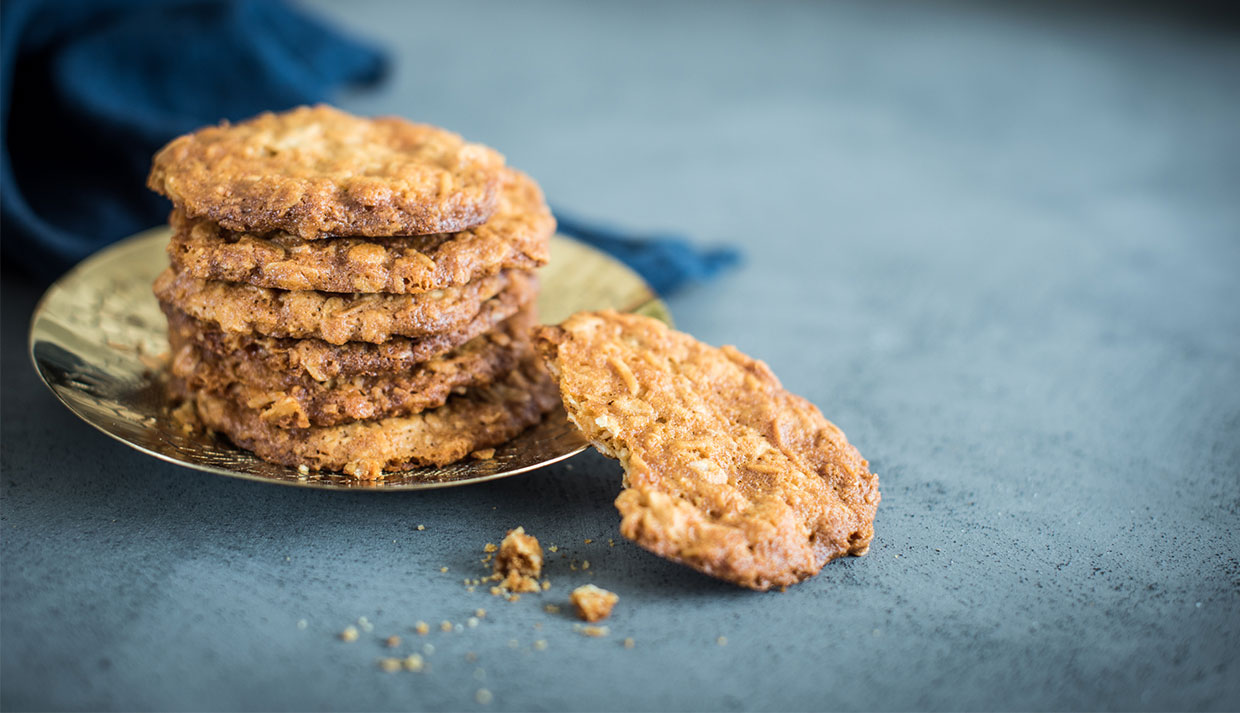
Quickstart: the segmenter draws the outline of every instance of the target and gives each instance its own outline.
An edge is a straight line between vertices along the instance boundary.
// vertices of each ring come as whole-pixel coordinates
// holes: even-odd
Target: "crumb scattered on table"
[[[607,618],[618,600],[618,595],[591,584],[586,584],[573,590],[570,597],[579,617],[585,621],[594,622]]]
[[[537,592],[540,588],[537,579],[541,573],[543,558],[543,552],[536,538],[526,533],[522,526],[509,531],[501,543],[494,559],[494,572],[503,578],[499,586],[511,592]]]
[[[573,628],[583,635],[598,638],[608,636],[610,632],[610,628],[606,626],[584,625],[577,624]]]

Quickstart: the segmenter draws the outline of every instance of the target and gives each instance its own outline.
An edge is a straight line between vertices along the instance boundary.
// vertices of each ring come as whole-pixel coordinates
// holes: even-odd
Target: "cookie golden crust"
[[[507,374],[521,361],[532,357],[528,333],[536,320],[528,310],[508,320],[495,330],[477,337],[449,353],[415,365],[413,369],[316,381],[303,371],[272,371],[260,353],[235,352],[219,355],[202,350],[192,319],[184,328],[168,330],[172,354],[171,373],[192,389],[231,394],[241,404],[258,411],[264,421],[280,428],[304,428],[312,426],[333,426],[354,421],[406,416],[441,406],[455,393],[486,385]]]
[[[235,283],[207,281],[168,269],[157,278],[153,289],[157,297],[198,320],[218,326],[222,331],[240,334],[254,333],[274,337],[319,339],[337,345],[352,341],[382,343],[395,336],[418,337],[460,329],[476,317],[487,302],[506,290],[526,293],[536,290],[536,279],[532,272],[506,271],[460,287],[411,295],[341,294],[310,291],[286,291]]]
[[[252,451],[265,460],[292,467],[304,465],[313,470],[340,471],[361,479],[379,479],[383,472],[427,465],[441,466],[462,459],[478,449],[498,446],[537,422],[558,403],[555,387],[538,361],[528,361],[497,382],[449,399],[443,406],[411,416],[359,422],[324,428],[281,429],[265,421],[257,410],[239,406],[231,396],[186,391],[184,385],[173,381],[173,393],[192,400],[202,424],[227,436],[235,445]]]
[[[598,449],[620,460],[625,470],[624,489],[615,502],[622,516],[621,533],[649,551],[721,579],[758,590],[795,583],[817,573],[827,561],[848,554],[865,554],[873,534],[873,520],[880,497],[877,479],[859,453],[813,404],[784,390],[767,366],[730,347],[713,348],[647,317],[606,312],[576,314],[558,327],[544,327],[536,332],[536,344],[557,381],[569,417]]]
[[[288,373],[293,378],[308,377],[319,382],[362,375],[373,375],[413,369],[424,362],[444,354],[486,332],[523,310],[533,311],[535,291],[531,289],[525,293],[509,290],[486,302],[478,315],[461,329],[416,338],[394,337],[381,344],[358,342],[335,345],[316,339],[297,339],[266,337],[260,335],[227,333],[192,318],[166,302],[160,302],[168,321],[170,338],[177,332],[182,340],[193,340],[197,348],[213,358],[220,359],[243,353],[251,360],[259,361],[265,370]]]
[[[202,279],[238,282],[287,290],[313,290],[348,293],[415,293],[459,286],[506,269],[530,270],[546,264],[555,222],[535,181],[515,171],[508,170],[497,210],[486,223],[457,233],[383,238],[342,237],[325,240],[304,240],[283,232],[260,234],[230,231],[209,220],[189,218],[182,210],[174,210],[169,221],[175,233],[168,247],[169,259],[179,272]]]
[[[176,138],[155,155],[147,186],[168,198],[191,217],[204,217],[234,231],[285,231],[307,240],[338,235],[363,236],[412,235],[458,231],[484,223],[494,210],[498,197],[504,159],[499,153],[445,130],[392,117],[362,118],[323,105],[263,114],[237,124],[222,123]]]

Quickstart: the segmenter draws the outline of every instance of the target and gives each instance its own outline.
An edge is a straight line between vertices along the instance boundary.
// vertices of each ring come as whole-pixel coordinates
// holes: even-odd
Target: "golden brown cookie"
[[[202,392],[189,392],[174,380],[174,393],[193,401],[202,424],[227,436],[234,444],[252,451],[265,460],[293,467],[304,465],[311,469],[340,471],[358,478],[380,479],[383,472],[427,465],[442,466],[468,456],[473,451],[499,445],[538,421],[559,402],[555,387],[538,360],[530,360],[492,384],[452,397],[443,406],[411,416],[350,423],[336,426],[287,429],[277,428],[263,419],[259,411],[238,405],[233,398]]]
[[[218,326],[222,331],[240,334],[255,333],[265,336],[320,339],[335,345],[353,341],[382,343],[395,336],[418,337],[460,329],[476,317],[487,301],[509,289],[522,293],[536,289],[536,278],[532,272],[507,271],[458,287],[410,295],[341,294],[310,291],[286,291],[235,283],[202,280],[168,269],[157,278],[153,289],[157,297],[198,320]]]
[[[271,370],[262,354],[241,351],[224,354],[209,353],[199,346],[203,341],[190,319],[183,329],[170,329],[169,336],[172,355],[171,373],[192,389],[229,394],[244,406],[258,410],[264,421],[281,428],[340,425],[347,422],[411,415],[443,405],[452,394],[491,383],[531,356],[529,331],[537,319],[530,309],[450,352],[421,363],[411,369],[334,378],[323,383],[312,378],[303,370]]]
[[[478,315],[461,329],[416,338],[394,337],[381,344],[358,342],[335,345],[316,339],[297,339],[265,337],[259,335],[226,333],[211,325],[201,323],[165,302],[160,304],[168,320],[170,338],[194,341],[198,349],[218,360],[242,353],[252,360],[261,361],[263,368],[275,372],[289,372],[295,379],[305,375],[317,381],[414,369],[417,365],[446,353],[486,332],[524,308],[532,311],[536,292],[529,284],[524,292],[511,289],[486,302]]]
[[[625,470],[624,489],[615,502],[622,516],[621,533],[649,551],[727,581],[759,590],[791,584],[816,574],[831,558],[866,553],[873,534],[873,520],[880,497],[877,477],[840,430],[824,418],[813,404],[784,390],[767,366],[730,347],[713,348],[648,317],[610,312],[576,314],[559,326],[538,329],[536,343],[557,381],[570,420],[604,453],[620,460]]]
[[[365,236],[411,235],[459,231],[485,222],[495,209],[504,161],[499,153],[445,130],[392,117],[362,118],[323,105],[263,114],[237,124],[222,123],[176,138],[155,155],[147,186],[167,197],[190,217],[204,217],[234,231],[285,231],[307,240],[338,235]]]
[[[345,237],[307,241],[283,232],[259,234],[230,231],[209,220],[188,218],[183,211],[174,210],[170,220],[174,234],[167,251],[178,272],[203,279],[229,281],[287,290],[315,290],[331,292],[414,293],[459,286],[506,269],[534,269],[546,263],[555,222],[535,181],[518,172],[508,170],[497,210],[486,223],[457,233],[383,238]]]

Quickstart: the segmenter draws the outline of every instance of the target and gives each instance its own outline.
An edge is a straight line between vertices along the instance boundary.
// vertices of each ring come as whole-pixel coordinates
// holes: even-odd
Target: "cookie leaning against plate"
[[[172,357],[170,373],[192,389],[228,394],[239,403],[258,410],[264,421],[281,428],[339,425],[353,421],[406,416],[442,406],[452,394],[487,385],[509,373],[518,363],[531,357],[529,329],[536,324],[536,316],[530,309],[450,352],[405,369],[375,374],[361,374],[320,382],[301,371],[275,371],[268,368],[262,354],[243,351],[220,355],[199,348],[200,338],[191,330],[169,329]]]
[[[286,231],[307,240],[337,235],[370,236],[409,235],[458,231],[485,222],[495,209],[504,161],[500,153],[445,130],[392,117],[363,118],[323,105],[263,114],[239,123],[207,127],[173,140],[155,155],[147,186],[168,198],[191,217],[205,217],[235,231]]]
[[[393,337],[382,343],[353,342],[337,345],[316,339],[296,339],[224,332],[216,327],[198,321],[166,302],[159,303],[168,320],[170,337],[176,331],[182,340],[193,340],[197,348],[219,359],[239,353],[260,361],[266,370],[287,373],[298,378],[303,374],[317,381],[413,369],[419,364],[443,354],[488,331],[533,303],[536,293],[529,284],[526,291],[506,290],[484,304],[481,311],[468,323],[457,330],[419,337]]]
[[[459,329],[468,323],[482,310],[485,303],[507,290],[522,293],[533,290],[537,279],[532,272],[506,271],[456,288],[412,295],[345,294],[308,291],[285,291],[242,284],[202,280],[168,269],[157,278],[153,288],[157,298],[202,321],[217,325],[224,331],[235,333],[256,333],[264,336],[321,339],[333,344],[355,341],[381,343],[394,336],[417,337]]]
[[[505,269],[533,269],[547,263],[555,221],[535,181],[518,172],[507,169],[498,208],[486,223],[456,233],[397,237],[341,237],[324,240],[304,240],[283,232],[260,234],[230,231],[209,220],[188,218],[179,208],[169,218],[174,234],[168,248],[169,259],[178,271],[198,278],[238,282],[277,289],[352,292],[413,293],[458,286]]]
[[[569,417],[599,450],[620,460],[625,470],[624,489],[615,502],[622,516],[621,533],[651,552],[736,584],[760,590],[791,584],[816,574],[831,559],[848,554],[865,554],[873,534],[873,520],[880,497],[877,479],[859,453],[813,404],[784,390],[767,366],[730,347],[713,348],[650,318],[612,312],[578,313],[558,327],[542,327],[535,340],[557,382]]]
[[[266,422],[258,411],[237,404],[234,399],[205,392],[187,392],[173,380],[174,391],[194,404],[202,424],[229,437],[236,445],[251,450],[265,460],[289,466],[340,471],[358,478],[376,479],[385,471],[428,465],[441,466],[462,459],[473,452],[502,444],[541,420],[542,416],[558,404],[555,386],[537,359],[532,359],[490,385],[451,398],[443,406],[411,416],[356,422],[325,428],[281,429]]]

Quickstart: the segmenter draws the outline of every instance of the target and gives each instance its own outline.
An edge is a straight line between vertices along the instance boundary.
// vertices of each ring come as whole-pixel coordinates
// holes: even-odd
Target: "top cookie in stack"
[[[499,444],[540,419],[559,399],[529,346],[529,328],[535,324],[536,268],[545,264],[555,223],[534,180],[504,165],[503,156],[448,131],[395,118],[364,119],[320,105],[213,127],[177,138],[157,153],[147,185],[172,200],[170,266],[157,280],[154,289],[169,320],[174,389],[194,405],[202,422],[267,460],[305,469],[336,469],[360,477],[380,477],[383,471],[421,465],[441,465]]]

